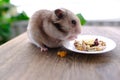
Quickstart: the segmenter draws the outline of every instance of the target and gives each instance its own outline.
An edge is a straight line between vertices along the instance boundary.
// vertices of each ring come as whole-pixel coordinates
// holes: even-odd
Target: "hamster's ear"
[[[55,12],[56,16],[60,19],[64,17],[64,11],[60,9],[56,9]]]

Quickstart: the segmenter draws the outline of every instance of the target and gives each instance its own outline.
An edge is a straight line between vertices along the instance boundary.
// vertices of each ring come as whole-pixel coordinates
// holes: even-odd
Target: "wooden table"
[[[113,50],[104,54],[89,55],[87,54],[77,54],[73,52],[67,51],[68,53],[66,57],[62,58],[58,56],[57,55],[57,51],[58,51],[64,48],[56,49],[51,49],[47,52],[40,52],[40,49],[29,43],[29,42],[27,38],[27,34],[25,33],[8,42],[1,46],[0,47],[0,80],[120,80],[120,27],[99,26],[88,26],[90,27],[84,26],[86,27],[82,27],[82,34],[92,34],[104,36],[112,39],[117,43],[117,47]]]

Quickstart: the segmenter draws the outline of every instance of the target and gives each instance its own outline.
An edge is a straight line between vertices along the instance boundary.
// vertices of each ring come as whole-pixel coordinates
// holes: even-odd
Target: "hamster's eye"
[[[70,21],[72,22],[72,24],[76,25],[76,21],[74,20]]]

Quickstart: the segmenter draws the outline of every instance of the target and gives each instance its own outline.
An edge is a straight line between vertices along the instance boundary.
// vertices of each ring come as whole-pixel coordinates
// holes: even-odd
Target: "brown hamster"
[[[28,25],[27,30],[28,36],[31,42],[36,45],[36,46],[41,48],[41,51],[46,51],[47,49],[47,47],[52,48],[58,47],[63,45],[62,44],[64,41],[71,40],[76,38],[79,33],[80,35],[81,29],[81,25],[79,20],[77,16],[69,10],[62,8],[58,9],[57,9],[53,11],[47,10],[40,10],[35,12],[30,19]]]

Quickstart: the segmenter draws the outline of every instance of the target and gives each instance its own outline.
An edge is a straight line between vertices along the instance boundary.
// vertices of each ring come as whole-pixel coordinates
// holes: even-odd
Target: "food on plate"
[[[89,39],[78,41],[80,40],[75,40],[74,45],[77,50],[84,51],[101,51],[105,49],[106,47],[106,43],[104,41],[100,40],[99,41],[96,37],[96,39]]]

